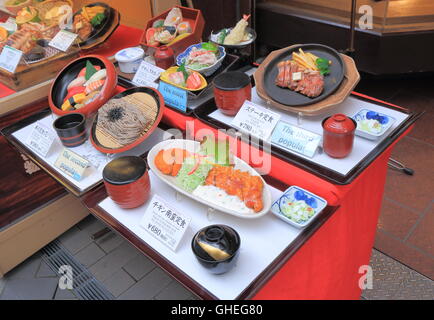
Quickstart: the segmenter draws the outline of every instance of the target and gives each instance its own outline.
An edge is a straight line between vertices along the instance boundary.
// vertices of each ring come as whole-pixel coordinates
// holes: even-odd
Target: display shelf
[[[44,170],[76,196],[82,195],[102,182],[102,171],[105,165],[113,159],[120,156],[130,155],[143,156],[152,146],[166,137],[170,137],[170,134],[166,134],[165,129],[169,129],[162,124],[154,131],[146,141],[135,148],[123,153],[117,154],[114,156],[101,153],[94,148],[89,140],[79,147],[69,149],[90,161],[90,166],[86,169],[83,178],[79,181],[75,180],[61,171],[54,165],[60,153],[64,148],[51,125],[55,118],[49,110],[45,110],[13,125],[4,129],[2,132],[12,144],[34,161]],[[34,127],[38,122],[51,129],[51,133],[55,138],[54,142],[45,158],[32,150],[26,143],[27,140]]]
[[[217,211],[209,213],[206,206],[187,197],[176,195],[176,191],[157,178],[154,174],[150,171],[151,187],[151,193],[160,195],[177,210],[186,214],[192,218],[190,225],[176,252],[172,251],[152,237],[140,226],[140,222],[146,210],[148,203],[136,209],[124,210],[117,206],[105,193],[105,189],[101,187],[85,195],[84,202],[93,214],[113,228],[196,295],[204,299],[248,299],[254,296],[258,291],[273,275],[310,237],[339,207],[328,206],[309,227],[302,229],[295,228],[285,223],[270,213],[261,218],[248,220],[242,219]],[[196,232],[203,227],[212,224],[225,224],[231,226],[241,235],[241,248],[235,268],[223,275],[212,275],[197,262],[191,250],[191,240]],[[270,186],[272,198],[277,199],[288,186],[278,180],[265,176],[264,178]]]
[[[396,119],[396,121],[390,130],[382,137],[378,140],[372,141],[356,136],[354,142],[354,147],[352,153],[347,158],[341,159],[333,159],[319,149],[312,159],[308,157],[273,144],[270,145],[270,140],[265,141],[259,140],[260,145],[266,145],[270,147],[272,154],[277,156],[288,162],[293,163],[306,170],[318,175],[327,180],[339,184],[348,184],[359,174],[383,151],[403,132],[413,124],[422,114],[420,113],[412,113],[405,109],[391,106],[380,102],[353,95],[345,101],[322,115],[318,116],[303,117],[303,114],[296,114],[272,108],[269,109],[281,115],[281,120],[309,131],[322,135],[322,128],[321,123],[324,118],[336,113],[343,113],[349,116],[353,116],[360,110],[364,108],[370,109],[390,115]],[[226,116],[220,113],[213,100],[193,110],[194,114],[201,120],[215,128],[222,129],[228,129],[233,128],[231,124],[233,117]],[[255,88],[253,88],[251,101],[268,109],[269,107],[257,94]]]

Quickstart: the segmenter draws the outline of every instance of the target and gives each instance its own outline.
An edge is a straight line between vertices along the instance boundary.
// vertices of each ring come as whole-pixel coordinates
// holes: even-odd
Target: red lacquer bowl
[[[136,156],[125,156],[113,160],[104,167],[103,174],[104,184],[110,198],[118,205],[122,208],[127,209],[137,208],[145,203],[149,199],[150,193],[150,180],[145,160]]]
[[[343,158],[349,155],[353,148],[355,132],[357,125],[357,123],[352,119],[343,114],[336,114],[323,120],[322,124],[323,128],[323,148],[325,153],[334,158]]]
[[[52,85],[50,91],[48,98],[50,108],[54,114],[61,116],[71,113],[81,113],[88,117],[93,114],[114,95],[118,80],[115,67],[112,62],[103,56],[93,55],[86,55],[88,56],[81,57],[73,61],[60,71]],[[71,81],[75,79],[79,73],[86,65],[86,61],[90,61],[95,66],[99,66],[107,70],[107,76],[105,84],[95,100],[80,109],[67,111],[63,111],[61,107],[67,94],[67,87]]]
[[[94,147],[98,150],[103,153],[107,153],[111,154],[120,153],[127,151],[137,146],[146,140],[158,126],[163,116],[164,110],[164,101],[163,97],[159,91],[152,88],[146,87],[136,87],[124,91],[120,93],[113,97],[113,99],[118,99],[137,92],[147,93],[149,95],[153,98],[157,105],[157,115],[152,124],[146,133],[139,137],[136,141],[132,143],[119,148],[114,149],[104,145],[104,144],[97,139],[96,131],[98,116],[96,117],[92,126],[90,137],[91,142]]]
[[[214,88],[214,96],[216,105],[224,115],[235,116],[238,112],[246,100],[251,100],[251,91],[252,89],[250,77],[242,72],[236,71],[234,72],[227,72],[219,75],[213,80]]]

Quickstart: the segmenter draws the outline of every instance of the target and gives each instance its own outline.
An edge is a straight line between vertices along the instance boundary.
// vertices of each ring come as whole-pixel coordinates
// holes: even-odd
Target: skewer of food
[[[292,60],[281,61],[277,64],[278,72],[275,82],[278,87],[288,88],[293,91],[298,92],[308,97],[313,98],[318,97],[324,91],[324,77],[330,73],[330,63],[327,59],[320,58],[313,54],[308,52],[306,53],[300,48],[298,53],[293,51]]]
[[[263,194],[264,190],[264,183],[260,176],[253,174],[242,167],[238,167],[232,155],[229,150],[229,140],[217,141],[213,138],[206,136],[200,144],[200,148],[197,152],[175,147],[159,150],[153,161],[156,168],[164,175],[172,177],[178,187],[190,194],[205,201],[227,209],[236,211],[240,214],[245,214],[249,215],[261,212],[264,208]]]

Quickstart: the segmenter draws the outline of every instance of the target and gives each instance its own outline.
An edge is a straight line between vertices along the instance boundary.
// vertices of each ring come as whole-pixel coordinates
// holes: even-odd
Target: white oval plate
[[[272,204],[270,189],[261,176],[261,180],[264,182],[263,195],[263,209],[259,212],[251,214],[241,213],[209,202],[209,201],[196,196],[184,190],[176,185],[175,181],[176,177],[169,176],[162,173],[158,170],[154,164],[154,159],[161,149],[180,148],[184,149],[190,152],[196,152],[200,150],[200,142],[191,140],[174,139],[163,141],[154,146],[149,152],[147,158],[148,164],[153,173],[159,178],[180,193],[188,197],[216,210],[242,218],[249,219],[254,219],[262,217],[269,212]],[[257,172],[241,159],[234,157],[235,168],[244,171],[249,172],[251,175],[260,176]]]

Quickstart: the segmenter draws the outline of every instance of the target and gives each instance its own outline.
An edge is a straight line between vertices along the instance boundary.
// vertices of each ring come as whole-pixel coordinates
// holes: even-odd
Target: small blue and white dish
[[[327,201],[324,199],[308,191],[296,186],[291,186],[274,202],[271,208],[272,213],[282,220],[298,228],[303,228],[309,225],[327,205]]]
[[[396,120],[392,117],[378,112],[366,109],[361,109],[357,114],[352,117],[357,122],[357,126],[355,134],[362,137],[372,140],[375,140],[382,136],[393,124]]]
[[[201,68],[192,68],[188,66],[185,67],[195,71],[196,71],[207,77],[211,75],[219,69],[222,64],[223,61],[226,56],[226,52],[225,48],[219,45],[218,46],[218,57],[216,62],[212,65],[207,67]],[[189,46],[184,52],[183,52],[177,56],[176,61],[176,63],[179,67],[183,64],[193,48],[201,49],[204,43],[200,43]]]

